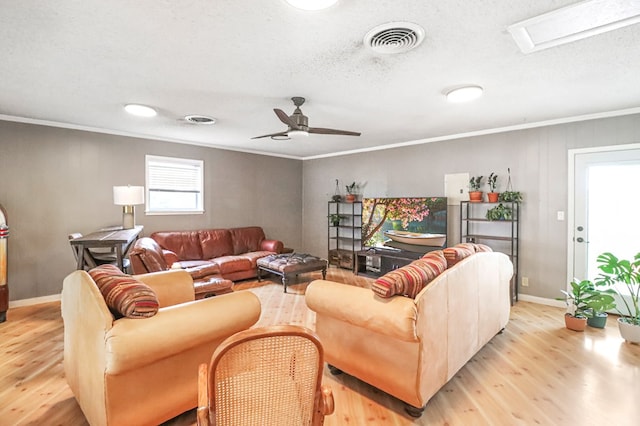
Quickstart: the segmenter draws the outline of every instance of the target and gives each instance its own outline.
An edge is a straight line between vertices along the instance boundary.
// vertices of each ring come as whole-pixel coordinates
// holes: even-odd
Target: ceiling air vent
[[[195,124],[215,124],[216,120],[216,119],[211,117],[200,115],[188,115],[184,117],[185,121]]]
[[[406,52],[420,45],[424,38],[425,32],[423,28],[416,24],[405,22],[392,22],[380,25],[370,30],[364,37],[364,44],[375,52],[385,54],[392,54]]]

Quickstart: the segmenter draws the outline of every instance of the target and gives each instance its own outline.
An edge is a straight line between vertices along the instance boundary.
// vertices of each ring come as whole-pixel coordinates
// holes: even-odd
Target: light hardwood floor
[[[336,411],[324,421],[326,425],[566,425],[571,424],[621,426],[640,424],[640,346],[626,343],[620,338],[614,318],[610,318],[606,330],[588,328],[583,334],[564,329],[562,309],[519,301],[512,309],[510,321],[504,333],[495,337],[446,385],[432,398],[420,420],[405,415],[401,402],[348,375],[332,376],[325,367],[324,382],[333,389]],[[83,425],[87,424],[65,381],[62,366],[63,332],[59,302],[53,302],[34,306],[9,309],[7,322],[0,324],[0,425]],[[236,291],[255,291],[264,306],[259,325],[292,323],[314,328],[315,316],[304,304],[304,292],[308,281],[292,285],[286,295],[275,279],[261,282],[247,281],[237,284]],[[340,269],[330,268],[328,279],[366,287],[370,281]],[[195,425],[195,413],[191,410],[166,423],[172,426]],[[301,280],[319,279],[319,273],[303,274]]]

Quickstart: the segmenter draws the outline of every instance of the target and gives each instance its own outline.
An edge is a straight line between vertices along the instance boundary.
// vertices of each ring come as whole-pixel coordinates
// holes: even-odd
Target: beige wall
[[[529,278],[529,287],[520,289],[521,293],[553,299],[566,284],[567,222],[556,221],[556,211],[567,211],[567,149],[634,143],[640,142],[640,114],[531,129],[316,160],[298,161],[194,146],[0,121],[0,201],[8,211],[11,229],[9,256],[10,300],[17,300],[54,294],[60,292],[62,280],[75,266],[67,238],[69,232],[86,232],[121,222],[121,209],[112,203],[112,186],[129,184],[144,185],[144,155],[149,154],[201,159],[205,160],[205,215],[187,216],[146,216],[138,209],[138,223],[145,225],[145,234],[158,230],[240,226],[253,224],[263,226],[268,237],[282,239],[287,246],[322,256],[326,256],[326,201],[333,195],[336,177],[343,192],[345,183],[356,181],[364,184],[364,196],[423,196],[444,194],[444,174],[468,172],[473,175],[495,172],[504,178],[507,167],[511,167],[514,189],[524,193],[521,234],[521,275]],[[450,207],[449,234],[451,244],[459,240],[458,224],[459,210]]]
[[[302,161],[263,156],[188,145],[62,129],[50,127],[0,121],[0,202],[7,210],[10,228],[9,251],[9,288],[11,301],[60,293],[63,278],[74,269],[74,262],[67,235],[72,232],[88,233],[102,227],[121,223],[121,207],[113,205],[112,190],[113,185],[145,185],[144,154],[204,159],[205,177],[205,214],[181,216],[146,216],[142,205],[136,209],[137,223],[145,226],[145,235],[157,230],[210,228],[255,225],[263,226],[268,238],[282,239],[288,247],[301,247],[301,227]]]
[[[567,165],[569,149],[635,143],[640,142],[640,115],[595,120],[432,143],[352,155],[305,161],[303,167],[304,184],[303,195],[303,242],[306,251],[327,256],[326,203],[334,191],[335,179],[340,179],[340,189],[344,194],[344,183],[364,182],[363,195],[367,197],[424,196],[444,195],[444,174],[468,172],[472,175],[487,175],[493,171],[500,175],[501,184],[505,185],[506,168],[511,168],[514,189],[523,192],[520,252],[520,276],[529,277],[529,287],[520,289],[521,293],[552,299],[560,296],[559,289],[566,287],[567,232],[566,221],[557,221],[557,211],[567,211]],[[459,243],[459,207],[449,209],[449,244]]]

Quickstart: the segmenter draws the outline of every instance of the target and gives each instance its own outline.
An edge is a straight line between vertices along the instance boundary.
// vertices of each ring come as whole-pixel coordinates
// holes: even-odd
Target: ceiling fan
[[[289,127],[286,131],[259,136],[250,139],[255,139],[269,137],[275,140],[287,140],[299,136],[306,136],[311,133],[318,134],[338,135],[361,136],[361,132],[356,132],[333,129],[312,127],[308,127],[308,117],[303,114],[300,108],[305,101],[305,97],[293,97],[291,98],[296,108],[290,117],[282,110],[275,108],[274,112],[281,121]]]

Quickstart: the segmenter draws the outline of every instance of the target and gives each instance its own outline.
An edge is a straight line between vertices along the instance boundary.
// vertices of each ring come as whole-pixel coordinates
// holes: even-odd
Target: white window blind
[[[148,214],[158,214],[203,213],[203,161],[188,159],[146,155],[146,174],[147,202],[146,209]]]

